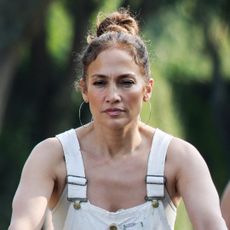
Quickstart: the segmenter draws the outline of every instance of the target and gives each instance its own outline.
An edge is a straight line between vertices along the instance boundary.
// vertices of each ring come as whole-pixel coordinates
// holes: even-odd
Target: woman
[[[165,230],[174,228],[176,209],[182,196],[194,229],[201,229],[218,230],[226,229],[219,206],[219,198],[210,176],[207,166],[197,150],[189,143],[143,123],[140,119],[141,104],[150,100],[154,80],[150,78],[149,62],[146,48],[138,33],[138,25],[135,20],[127,11],[123,10],[111,14],[98,25],[96,36],[91,38],[82,56],[83,73],[79,85],[85,103],[89,103],[93,121],[87,125],[66,132],[43,141],[34,148],[24,167],[20,183],[13,202],[13,210],[10,230],[22,230],[40,229],[46,219],[46,229],[78,229],[82,230],[127,229]]]

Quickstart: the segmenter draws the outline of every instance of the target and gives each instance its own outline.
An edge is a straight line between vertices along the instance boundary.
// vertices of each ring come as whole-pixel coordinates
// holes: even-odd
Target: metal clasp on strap
[[[164,185],[166,182],[166,178],[162,175],[146,175],[145,180],[145,181],[147,185],[147,194],[145,198],[146,201],[151,201],[152,203],[153,208],[157,208],[159,205],[159,200],[161,200],[164,196]]]
[[[164,185],[166,182],[166,177],[161,175],[146,175],[145,180],[146,184],[153,184]]]
[[[67,200],[71,202],[81,202],[79,203],[83,202],[87,202],[89,200],[87,198],[73,197],[69,198],[71,197],[67,197]]]
[[[72,175],[67,175],[67,183],[70,184],[82,186],[86,186],[88,181],[87,180],[85,177]]]
[[[151,201],[153,209],[154,208],[158,208],[159,206],[159,200],[163,198],[161,197],[151,197],[145,196],[145,200],[147,201]]]
[[[86,178],[82,176],[71,175],[67,175],[66,179],[68,186],[68,191],[67,200],[74,203],[73,204],[73,205],[75,209],[80,209],[81,205],[80,203],[83,202],[87,202],[88,200],[86,194],[86,189],[87,182],[88,182]]]
[[[87,202],[87,199],[80,199],[78,198],[74,200],[72,198],[71,201],[72,199],[74,209],[79,210],[81,207],[81,203],[83,202]]]

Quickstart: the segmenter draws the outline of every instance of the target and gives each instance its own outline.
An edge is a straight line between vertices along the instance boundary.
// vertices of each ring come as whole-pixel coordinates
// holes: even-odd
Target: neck
[[[95,138],[96,142],[100,144],[98,148],[99,152],[102,152],[109,155],[113,157],[120,155],[124,155],[133,153],[138,147],[141,143],[141,139],[140,128],[141,124],[139,122],[135,125],[133,125],[129,127],[119,129],[115,129],[98,127],[94,124]]]

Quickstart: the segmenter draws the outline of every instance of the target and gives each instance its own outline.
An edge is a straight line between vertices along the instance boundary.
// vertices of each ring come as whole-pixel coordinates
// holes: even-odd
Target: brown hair
[[[128,10],[122,9],[121,10],[114,12],[109,15],[103,20],[97,23],[96,32],[95,36],[89,35],[87,40],[88,44],[82,54],[81,61],[83,71],[82,76],[83,80],[86,80],[87,70],[90,63],[96,59],[100,52],[109,48],[114,47],[120,48],[125,50],[129,52],[134,59],[137,65],[139,65],[142,73],[148,80],[150,78],[150,74],[149,59],[147,49],[143,41],[138,34],[139,32],[139,27],[137,22]]]

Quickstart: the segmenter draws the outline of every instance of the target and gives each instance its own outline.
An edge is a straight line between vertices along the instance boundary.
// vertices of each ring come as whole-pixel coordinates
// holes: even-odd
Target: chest
[[[143,156],[141,157],[129,157],[118,160],[113,161],[109,160],[99,160],[93,161],[89,159],[85,161],[85,168],[86,176],[88,180],[87,191],[87,195],[90,202],[94,204],[107,210],[114,211],[120,209],[124,209],[128,208],[144,203],[145,201],[146,190],[145,177],[147,173],[147,156]]]

